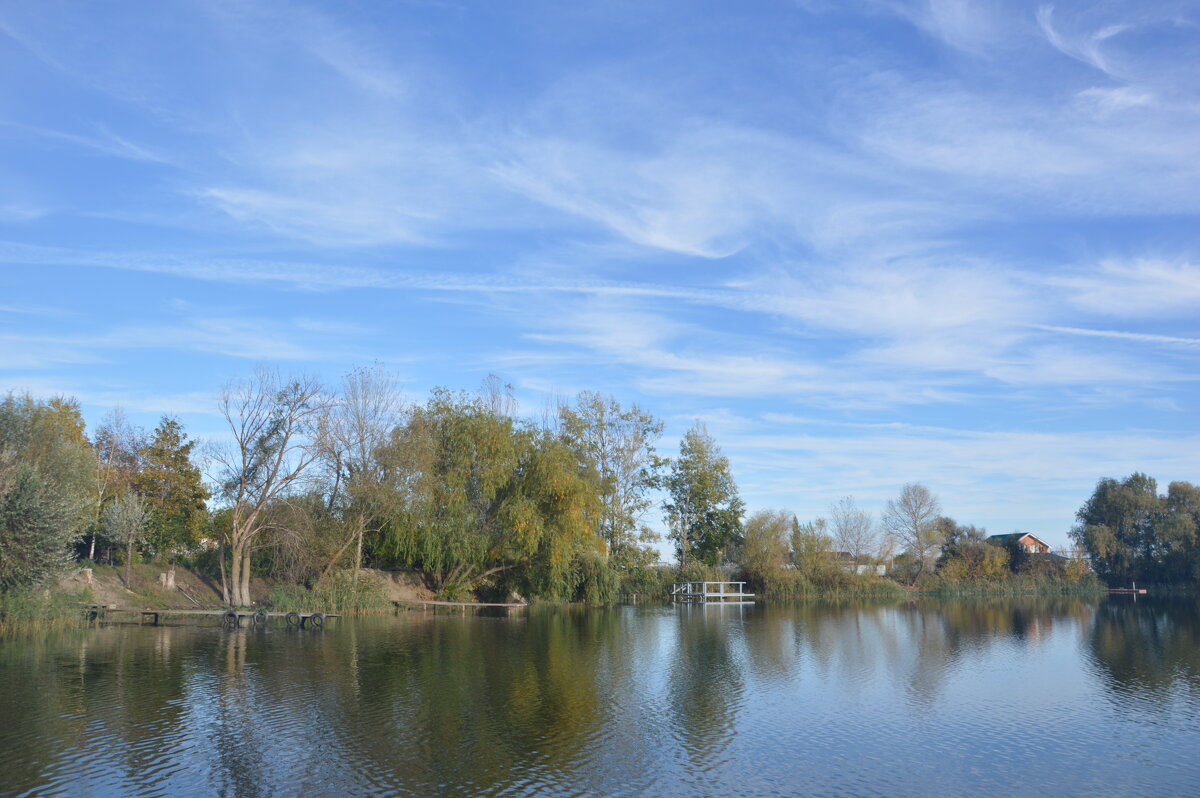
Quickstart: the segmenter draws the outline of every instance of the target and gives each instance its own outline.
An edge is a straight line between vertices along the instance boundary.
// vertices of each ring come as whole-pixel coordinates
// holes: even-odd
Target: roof
[[[1049,544],[1031,533],[1019,532],[1005,534],[991,535],[986,541],[1001,545],[1017,544],[1023,538],[1028,537],[1041,544],[1050,548]]]

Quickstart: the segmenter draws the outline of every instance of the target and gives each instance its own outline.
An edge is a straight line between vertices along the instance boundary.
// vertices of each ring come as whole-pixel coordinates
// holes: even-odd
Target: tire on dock
[[[299,613],[295,611],[289,611],[285,617],[286,623],[289,628],[300,626],[301,619]]]
[[[310,627],[318,629],[322,629],[325,621],[325,615],[319,612],[315,612],[310,615],[307,620]]]
[[[239,625],[239,616],[237,610],[230,609],[225,612],[222,618],[222,624],[227,627],[232,628],[237,628]]]
[[[266,626],[268,622],[268,615],[267,610],[261,609],[254,612],[252,618],[255,626]]]

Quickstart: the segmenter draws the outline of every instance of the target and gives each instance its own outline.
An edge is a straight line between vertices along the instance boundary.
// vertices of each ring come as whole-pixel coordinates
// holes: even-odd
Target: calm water
[[[1200,614],[1195,601],[1167,603],[1116,597],[1109,600],[1021,600],[852,606],[654,607],[543,610],[508,619],[412,615],[313,631],[114,626],[49,641],[0,641],[0,795],[722,795],[1200,795]]]

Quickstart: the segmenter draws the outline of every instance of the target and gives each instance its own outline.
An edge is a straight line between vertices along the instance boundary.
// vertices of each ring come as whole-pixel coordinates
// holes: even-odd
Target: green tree
[[[86,439],[77,401],[56,397],[44,403],[29,396],[10,393],[0,401],[0,590],[35,585],[52,576],[69,563],[80,532],[93,517],[94,499],[95,456]]]
[[[206,524],[208,513],[206,503],[210,495],[204,484],[200,469],[192,460],[197,442],[189,439],[181,423],[174,418],[165,415],[139,453],[140,469],[131,479],[131,487],[144,501],[147,518],[146,539],[157,553],[194,547],[198,543]]]
[[[585,465],[593,469],[600,485],[601,502],[598,519],[598,527],[612,557],[625,566],[644,559],[642,549],[649,541],[639,529],[640,520],[652,503],[650,492],[659,485],[665,461],[656,455],[655,444],[662,435],[663,423],[636,405],[624,408],[612,397],[585,390],[577,396],[574,406],[563,405],[559,410],[560,432]]]
[[[681,444],[679,457],[672,462],[666,485],[670,499],[664,508],[681,566],[685,566],[690,558],[715,566],[727,546],[740,540],[742,532],[741,520],[744,508],[732,475],[729,462],[702,423],[698,422],[685,434]]]
[[[78,524],[81,513],[85,511],[88,504],[86,495],[71,492],[66,486],[43,477],[31,465],[18,463],[14,452],[0,450],[0,592],[35,586],[56,575],[71,562],[73,546],[78,539]]]
[[[938,536],[944,541],[937,562],[938,574],[950,581],[1001,581],[1009,576],[1010,552],[1005,548],[987,542],[988,535],[986,529],[969,525],[960,525],[951,518],[943,516],[934,521]]]
[[[1200,580],[1200,550],[1197,545],[1200,528],[1200,487],[1187,482],[1175,481],[1169,484],[1164,507],[1153,523],[1161,558],[1161,578],[1169,584]]]
[[[1099,480],[1093,493],[1076,514],[1077,523],[1069,535],[1085,550],[1094,571],[1107,582],[1123,584],[1133,580],[1156,577],[1155,559],[1160,552],[1155,533],[1155,523],[1161,516],[1165,508],[1154,479],[1142,473],[1134,473],[1123,481],[1107,478]]]
[[[77,401],[71,398],[54,397],[44,402],[38,401],[28,394],[17,395],[10,392],[0,404],[0,451],[13,452],[18,463],[35,469],[42,481],[55,484],[77,509],[76,515],[67,522],[71,533],[78,532],[94,518],[94,500],[96,461],[95,455],[86,437],[84,425]]]
[[[833,538],[827,532],[827,522],[823,517],[801,525],[793,515],[790,531],[790,544],[792,561],[798,573],[810,582],[815,581],[832,567]]]
[[[422,570],[433,588],[446,595],[460,595],[490,580],[507,578],[539,593],[561,596],[572,590],[572,567],[581,553],[594,552],[599,540],[594,529],[598,505],[595,484],[582,473],[575,453],[551,435],[513,421],[490,396],[475,396],[436,389],[424,406],[413,409],[407,424],[396,432],[381,456],[396,509],[387,530],[392,547],[401,561]],[[520,575],[507,574],[520,567]]]
[[[783,570],[790,560],[789,545],[794,517],[791,513],[784,511],[759,510],[745,520],[742,543],[740,547],[741,565],[754,583],[761,586]]]
[[[126,589],[131,587],[132,566],[134,546],[144,542],[148,517],[141,498],[128,491],[109,502],[105,507],[103,517],[103,526],[108,539],[126,545],[125,578]]]

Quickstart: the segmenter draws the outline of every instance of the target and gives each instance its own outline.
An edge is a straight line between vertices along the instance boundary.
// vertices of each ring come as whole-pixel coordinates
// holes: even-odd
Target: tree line
[[[417,569],[442,597],[465,597],[471,591],[564,599],[613,597],[621,571],[657,560],[656,533],[644,522],[660,491],[668,497],[663,508],[680,561],[716,565],[740,539],[743,508],[727,459],[701,423],[686,432],[678,459],[657,454],[664,424],[642,408],[588,390],[535,419],[517,418],[511,388],[492,376],[474,393],[436,388],[422,404],[408,404],[396,380],[380,368],[357,369],[334,386],[261,368],[248,378],[231,381],[220,390],[216,407],[226,426],[222,439],[200,448],[177,419],[166,417],[148,434],[115,410],[89,436],[76,400],[60,397],[45,401],[10,393],[0,405],[0,590],[39,584],[74,559],[121,561],[127,569],[140,557],[183,562],[211,571],[228,603],[249,604],[252,575],[310,584],[348,567],[356,579],[362,566]]]
[[[727,578],[737,573],[768,592],[797,595],[826,589],[879,591],[879,566],[893,579],[918,585],[997,582],[1038,568],[1077,579],[1082,575],[1033,562],[988,541],[987,531],[945,517],[937,496],[921,483],[908,483],[877,520],[847,495],[831,505],[827,516],[803,523],[787,510],[746,512],[728,459],[701,422],[686,431],[673,458],[658,453],[664,424],[644,409],[589,390],[549,408],[538,418],[520,418],[509,386],[491,375],[475,393],[435,388],[422,403],[408,403],[396,379],[379,367],[354,370],[335,386],[262,368],[221,388],[216,402],[226,433],[203,447],[171,416],[146,433],[119,411],[110,412],[89,435],[76,400],[9,393],[0,404],[0,592],[40,584],[76,560],[120,562],[129,585],[131,565],[140,558],[183,563],[212,574],[228,604],[251,604],[251,579],[257,575],[308,586],[347,571],[356,586],[361,568],[415,569],[441,597],[539,597],[558,600],[610,600],[623,591],[656,592],[668,578]],[[1153,480],[1137,473],[1123,482],[1102,479],[1071,535],[1097,574],[1107,580],[1200,581],[1196,539],[1200,488],[1175,482],[1159,497]],[[655,568],[659,536],[646,522],[657,506],[679,565],[677,573]]]

